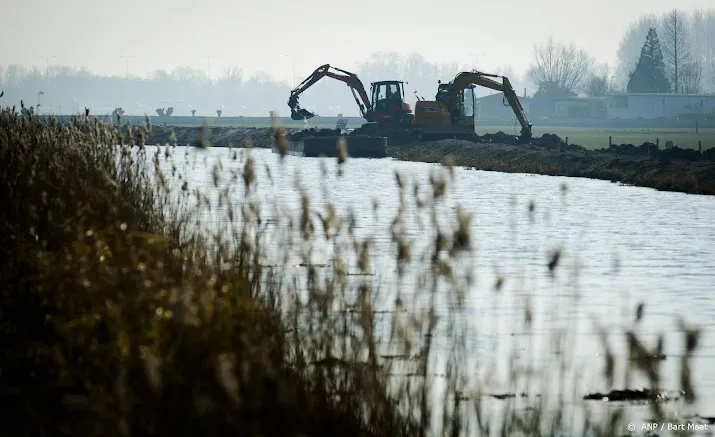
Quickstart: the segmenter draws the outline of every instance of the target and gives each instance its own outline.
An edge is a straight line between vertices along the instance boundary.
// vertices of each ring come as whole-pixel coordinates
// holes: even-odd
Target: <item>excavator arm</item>
[[[369,98],[364,86],[358,77],[353,73],[326,64],[319,67],[309,76],[294,89],[291,91],[288,105],[291,110],[291,118],[294,120],[300,120],[312,118],[316,115],[307,110],[300,107],[298,101],[299,96],[306,90],[324,77],[329,77],[344,82],[350,88],[359,107],[362,116],[367,118],[368,112],[372,110]]]
[[[459,103],[459,92],[471,84],[480,86],[502,92],[511,107],[521,126],[521,137],[527,140],[531,138],[532,134],[532,125],[529,121],[515,91],[507,77],[479,72],[465,72],[459,73],[451,83],[449,90],[444,97],[444,101],[451,113],[455,109]],[[502,78],[502,84],[490,78]]]

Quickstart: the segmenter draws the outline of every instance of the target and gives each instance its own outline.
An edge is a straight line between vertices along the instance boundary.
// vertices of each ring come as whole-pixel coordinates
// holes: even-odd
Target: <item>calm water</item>
[[[664,389],[678,390],[679,359],[683,349],[676,322],[679,315],[704,331],[694,359],[694,382],[700,399],[693,413],[715,416],[715,302],[715,198],[664,192],[592,180],[476,171],[459,168],[439,214],[452,220],[457,203],[473,213],[472,238],[475,249],[468,259],[476,279],[468,294],[466,304],[473,317],[474,333],[468,336],[477,355],[494,355],[527,336],[523,327],[513,321],[521,317],[526,296],[531,296],[535,328],[528,338],[537,344],[541,356],[560,353],[547,340],[556,329],[565,329],[572,335],[575,366],[584,372],[575,380],[577,396],[609,389],[601,382],[602,350],[593,319],[608,327],[616,356],[625,357],[622,328],[631,324],[636,303],[645,302],[645,317],[637,331],[653,346],[658,334],[665,334]],[[313,207],[322,211],[321,203],[330,198],[343,215],[351,208],[355,211],[359,233],[377,235],[375,258],[376,281],[385,288],[396,287],[394,253],[389,240],[389,226],[397,211],[398,199],[395,170],[403,172],[410,182],[407,194],[412,211],[412,185],[416,181],[426,189],[430,173],[439,166],[388,160],[349,159],[342,177],[337,177],[335,161],[326,158],[327,176],[322,176],[321,159],[290,157],[279,167],[278,157],[265,149],[252,152],[258,164],[258,196],[279,203],[296,214],[300,205],[296,185],[296,174],[313,201]],[[225,173],[242,168],[243,162],[229,160],[229,149],[187,150],[190,155],[189,178],[191,185],[207,192],[214,189],[212,175],[213,166],[220,158]],[[553,280],[547,272],[548,251],[559,247],[563,254]],[[426,244],[425,233],[415,220],[407,220],[407,230],[418,246]],[[508,389],[495,373],[485,380],[494,392],[504,392]],[[635,409],[634,419],[638,425],[648,417],[645,409]],[[494,285],[499,276],[505,277],[503,292],[494,293]],[[241,201],[243,185],[239,176],[235,198]],[[219,218],[207,215],[206,225],[211,229]],[[182,161],[185,149],[176,148],[177,163]],[[632,381],[628,388],[639,388],[645,384]],[[373,212],[374,198],[379,202],[378,215]],[[272,183],[264,168],[267,164],[271,169]],[[528,204],[534,201],[534,212],[530,216]]]

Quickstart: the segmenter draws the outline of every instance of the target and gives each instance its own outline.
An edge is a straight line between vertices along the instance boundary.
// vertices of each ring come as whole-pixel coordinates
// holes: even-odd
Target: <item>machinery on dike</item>
[[[365,123],[345,137],[351,156],[386,156],[387,141],[396,144],[411,140],[467,139],[478,138],[475,132],[474,111],[476,104],[473,89],[479,86],[503,92],[506,105],[511,106],[521,126],[520,141],[526,142],[531,139],[531,125],[517,96],[507,77],[474,71],[458,73],[450,83],[439,82],[435,100],[418,99],[413,113],[411,105],[405,101],[404,82],[399,80],[385,80],[370,83],[369,93],[356,74],[326,64],[319,67],[291,92],[288,102],[292,120],[308,120],[316,115],[299,105],[299,96],[324,77],[344,82],[351,90]],[[327,128],[324,132],[312,131],[309,136],[297,136],[303,156],[315,156],[327,153],[341,135]],[[497,82],[494,78],[501,78],[503,82]]]

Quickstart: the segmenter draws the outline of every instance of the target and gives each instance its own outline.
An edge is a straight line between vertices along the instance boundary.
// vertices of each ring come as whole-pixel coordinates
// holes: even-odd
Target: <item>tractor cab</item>
[[[373,110],[372,121],[409,122],[412,117],[412,110],[410,106],[404,99],[405,95],[404,90],[404,82],[400,81],[381,81],[371,83],[371,99]]]

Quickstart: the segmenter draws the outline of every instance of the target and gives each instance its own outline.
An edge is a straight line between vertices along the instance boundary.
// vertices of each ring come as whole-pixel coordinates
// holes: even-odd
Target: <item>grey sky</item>
[[[651,12],[659,14],[675,7],[682,10],[715,7],[715,0],[580,0],[504,0],[488,3],[472,0],[408,1],[363,0],[359,2],[320,0],[306,1],[284,0],[239,0],[233,1],[189,0],[117,1],[95,0],[34,0],[30,2],[10,0],[4,4],[0,41],[0,63],[45,66],[47,55],[50,64],[81,65],[99,74],[124,74],[125,56],[129,56],[129,74],[146,75],[157,69],[169,69],[187,64],[206,71],[211,57],[211,74],[216,77],[227,64],[238,64],[248,75],[260,69],[279,79],[293,81],[293,55],[299,81],[323,62],[350,69],[374,51],[418,52],[430,61],[467,63],[477,61],[468,53],[479,54],[478,63],[485,71],[511,64],[519,73],[528,66],[533,45],[552,35],[558,40],[575,42],[601,61],[614,65],[619,40],[629,23],[643,13]]]

